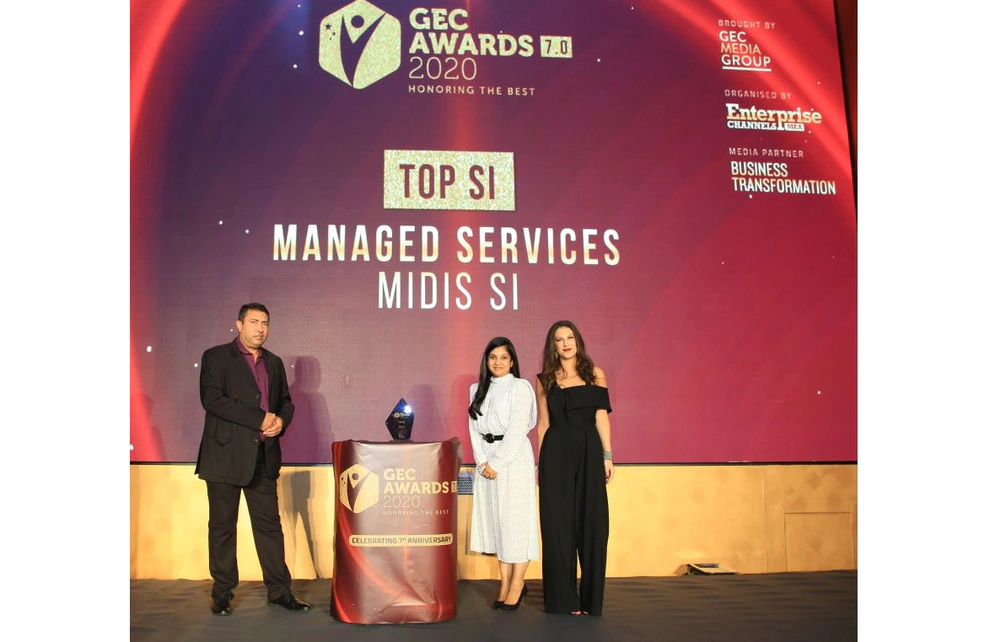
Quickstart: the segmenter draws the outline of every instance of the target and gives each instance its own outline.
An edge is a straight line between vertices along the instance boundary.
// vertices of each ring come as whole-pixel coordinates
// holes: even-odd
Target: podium
[[[364,624],[425,623],[444,621],[455,617],[457,598],[457,480],[461,458],[460,442],[455,438],[441,443],[337,441],[332,444],[333,467],[336,474],[334,560],[331,602],[332,615],[343,622]]]

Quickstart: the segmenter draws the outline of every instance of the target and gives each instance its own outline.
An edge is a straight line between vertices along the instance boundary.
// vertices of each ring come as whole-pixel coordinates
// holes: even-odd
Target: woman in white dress
[[[517,610],[526,596],[525,576],[530,560],[539,560],[535,457],[528,434],[535,426],[537,418],[536,397],[531,384],[520,376],[517,356],[513,344],[505,337],[496,337],[487,344],[481,360],[478,382],[470,386],[469,431],[477,473],[474,483],[470,536],[470,550],[477,552],[496,555],[499,563],[500,591],[492,606],[498,610]]]

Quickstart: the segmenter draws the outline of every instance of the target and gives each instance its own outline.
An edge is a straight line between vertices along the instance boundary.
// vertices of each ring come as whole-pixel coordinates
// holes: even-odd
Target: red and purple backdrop
[[[413,408],[415,441],[458,439],[467,444],[468,386],[475,381],[483,347],[492,336],[507,335],[517,347],[522,374],[534,383],[545,333],[552,322],[566,318],[578,324],[593,359],[606,371],[613,404],[613,446],[619,463],[856,462],[857,410],[856,212],[840,50],[833,0],[636,0],[451,2],[246,0],[132,0],[131,434],[133,463],[195,461],[204,415],[198,399],[199,360],[204,348],[232,340],[239,305],[260,301],[271,309],[269,348],[285,359],[297,413],[283,441],[285,463],[329,464],[334,440],[389,440],[384,420],[402,396]]]

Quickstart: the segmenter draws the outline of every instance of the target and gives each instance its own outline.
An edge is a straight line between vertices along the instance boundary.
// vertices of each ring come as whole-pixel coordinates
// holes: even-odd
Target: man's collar
[[[235,344],[238,350],[244,355],[249,355],[256,356],[250,351],[244,346],[239,337],[236,336],[235,340]],[[259,351],[259,356],[262,357],[262,352],[261,347]]]

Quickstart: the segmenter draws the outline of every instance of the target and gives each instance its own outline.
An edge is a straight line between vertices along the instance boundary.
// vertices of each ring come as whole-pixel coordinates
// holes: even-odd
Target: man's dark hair
[[[252,310],[264,312],[269,318],[270,314],[266,306],[260,303],[247,303],[242,305],[239,311],[238,318],[239,322],[243,321],[248,311]]]

